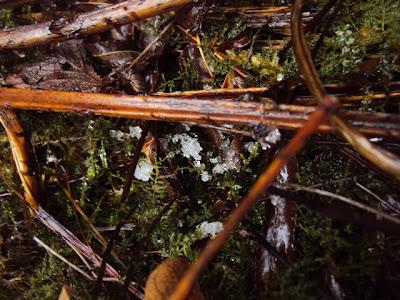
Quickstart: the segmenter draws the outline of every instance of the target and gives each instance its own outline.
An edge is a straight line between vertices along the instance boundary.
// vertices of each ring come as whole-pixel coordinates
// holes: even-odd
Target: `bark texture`
[[[178,9],[183,6],[192,2],[191,0],[129,0],[113,5],[107,7],[84,13],[80,13],[71,18],[61,18],[55,21],[23,26],[7,31],[0,31],[0,49],[12,49],[33,47],[58,41],[75,38],[84,35],[93,34],[106,31],[116,26],[138,21]]]

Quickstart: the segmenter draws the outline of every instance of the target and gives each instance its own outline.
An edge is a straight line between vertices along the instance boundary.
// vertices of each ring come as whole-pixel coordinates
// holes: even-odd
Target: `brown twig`
[[[295,184],[285,183],[287,184],[277,184],[273,186],[284,189],[289,188],[291,189],[304,191],[316,194],[327,197],[333,198],[368,212],[374,214],[379,218],[381,218],[396,224],[400,226],[400,219],[394,217],[362,203],[346,197],[327,191],[299,185]]]
[[[137,96],[55,91],[14,89],[8,89],[0,88],[0,106],[9,108],[76,113],[86,115],[95,114],[114,117],[121,117],[137,119],[188,122],[213,125],[218,124],[255,125],[274,126],[280,129],[289,130],[299,129],[303,126],[310,115],[316,109],[309,107],[290,105],[277,105],[270,103],[264,103],[245,101],[206,99],[197,99],[174,97]],[[343,111],[342,115],[363,133],[374,136],[385,136],[400,139],[400,116],[392,114],[369,113],[363,112]],[[324,122],[318,126],[317,132],[334,132],[335,128],[328,122]]]
[[[343,95],[337,96],[338,100],[342,103],[349,103],[360,102],[364,100],[385,100],[396,101],[400,101],[400,92],[398,91],[392,91],[394,92],[384,93],[373,93],[365,95]],[[316,98],[305,96],[307,97],[298,97],[296,98],[294,103],[307,106],[311,105],[315,105],[317,102]]]
[[[95,34],[106,31],[116,26],[139,21],[153,16],[162,14],[179,8],[192,2],[191,0],[129,0],[102,8],[89,12],[77,14],[71,19],[64,18],[51,22],[41,23],[19,27],[9,31],[0,31],[0,49],[12,49],[32,47],[36,46],[73,38],[83,35]]]
[[[153,96],[176,97],[209,97],[214,96],[229,97],[233,97],[241,95],[248,93],[255,94],[262,94],[268,91],[269,87],[252,87],[248,88],[239,88],[229,89],[223,88],[207,90],[197,90],[181,91],[166,93],[162,92],[154,93]]]
[[[14,160],[18,174],[22,183],[25,194],[24,197],[29,206],[36,210],[40,205],[38,199],[40,199],[40,187],[37,175],[31,165],[32,163],[29,158],[29,155],[32,151],[31,146],[25,135],[24,131],[16,114],[10,110],[4,109],[0,111],[0,121],[5,129],[8,137]]]
[[[331,120],[335,125],[338,130],[351,145],[356,150],[364,157],[389,174],[390,174],[400,181],[400,159],[393,154],[370,143],[368,139],[364,136],[356,129],[349,125],[343,115],[336,114],[330,117]],[[328,95],[324,88],[312,61],[311,55],[306,43],[304,31],[302,28],[301,18],[302,0],[296,0],[293,6],[292,15],[292,34],[294,49],[297,61],[304,76],[304,79],[310,91],[319,103]]]
[[[158,36],[154,38],[140,54],[131,62],[128,68],[130,69],[134,67],[152,48],[156,45],[161,38],[163,38],[166,33],[171,29],[175,22],[175,20],[173,20],[168,23],[158,35]]]
[[[170,299],[175,300],[182,300],[187,296],[190,289],[200,273],[213,258],[215,257],[238,224],[244,217],[249,209],[273,182],[283,166],[299,151],[303,148],[307,138],[317,129],[319,123],[325,119],[332,111],[336,106],[336,101],[332,98],[326,98],[322,105],[318,106],[316,110],[310,117],[306,124],[298,131],[286,146],[259,177],[246,196],[242,199],[237,207],[230,215],[224,226],[223,230],[212,240],[209,243],[179,283],[176,289]]]

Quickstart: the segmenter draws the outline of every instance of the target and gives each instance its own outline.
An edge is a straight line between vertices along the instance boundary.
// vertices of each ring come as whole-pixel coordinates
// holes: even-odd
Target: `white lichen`
[[[244,147],[249,153],[253,153],[254,150],[256,146],[256,143],[254,142],[249,142],[245,144],[244,143]]]
[[[281,134],[279,130],[280,129],[275,128],[270,131],[264,139],[266,143],[270,144],[274,144],[280,140],[281,138]]]
[[[141,159],[140,159],[137,165],[134,173],[134,177],[139,180],[146,181],[146,182],[150,179],[154,169],[154,167],[150,161],[147,159],[143,158]]]
[[[218,157],[214,157],[216,158],[210,158],[209,161],[213,164],[217,164],[219,160],[218,161]]]
[[[280,183],[287,183],[289,179],[289,177],[288,168],[286,164],[281,168],[281,169],[277,178],[277,181]]]
[[[210,161],[211,162],[215,165],[212,170],[213,175],[214,174],[222,174],[228,171],[232,170],[239,173],[240,169],[241,163],[234,150],[232,147],[229,139],[225,139],[221,146],[221,147],[223,154],[224,152],[224,157],[222,158],[211,158]]]
[[[49,163],[53,163],[58,161],[57,157],[49,150],[47,150],[46,153],[46,162]]]
[[[121,131],[122,130],[110,130],[110,137],[117,139],[118,141],[122,141],[126,139],[126,137],[130,137],[130,135]]]
[[[197,138],[192,137],[185,133],[181,134],[175,134],[171,139],[173,143],[177,143],[180,142],[182,155],[187,158],[192,158],[195,160],[201,160],[200,152],[203,150]]]
[[[134,138],[139,139],[141,136],[142,132],[142,128],[139,126],[129,126],[129,134],[131,138]]]
[[[283,248],[285,252],[292,246],[290,243],[290,234],[289,227],[285,218],[285,205],[286,199],[281,197],[278,195],[270,195],[271,203],[275,208],[275,213],[272,222],[273,226],[270,227],[267,232],[267,240],[272,244],[278,249]]]
[[[216,221],[218,222],[213,222],[203,221],[198,227],[200,230],[201,234],[201,238],[209,237],[214,238],[217,234],[218,233],[223,230],[223,223]]]
[[[338,283],[335,278],[334,275],[331,274],[330,277],[330,289],[332,293],[333,294],[335,299],[339,300],[344,299],[344,296],[339,284]]]
[[[203,182],[207,182],[212,178],[210,174],[206,171],[202,171],[201,175],[201,179]]]

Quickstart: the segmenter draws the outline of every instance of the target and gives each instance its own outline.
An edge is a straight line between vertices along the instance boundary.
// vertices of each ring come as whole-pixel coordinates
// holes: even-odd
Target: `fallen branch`
[[[325,119],[336,107],[336,101],[332,98],[327,98],[315,111],[310,117],[306,124],[302,127],[276,157],[266,169],[259,177],[246,196],[242,199],[237,207],[230,215],[224,226],[223,230],[212,240],[207,245],[200,255],[184,276],[179,283],[170,299],[175,300],[183,300],[188,294],[190,290],[200,273],[217,254],[221,249],[226,241],[239,223],[245,216],[250,207],[263,195],[265,191],[273,182],[278,175],[281,169],[296,153],[302,149],[307,139],[317,128],[319,123]]]
[[[7,31],[0,31],[0,49],[8,49],[27,48],[52,43],[57,41],[75,38],[84,35],[94,34],[106,31],[116,26],[139,21],[151,17],[175,10],[192,2],[191,0],[129,0],[116,4],[112,5],[89,12],[76,14],[72,19],[62,18],[55,21],[23,26]]]
[[[121,117],[137,119],[186,122],[205,124],[224,124],[229,123],[239,125],[257,125],[272,126],[286,130],[295,130],[301,128],[306,122],[310,115],[314,112],[316,108],[292,105],[277,105],[270,103],[264,103],[245,101],[206,99],[196,99],[169,97],[141,96],[117,95],[56,91],[13,89],[0,88],[0,106],[8,108],[45,111],[66,112],[87,115],[93,114],[114,117]],[[349,123],[358,128],[362,133],[374,136],[390,137],[396,139],[400,139],[400,116],[392,114],[372,113],[348,111],[342,111],[342,116],[345,116]],[[334,132],[335,128],[327,121],[318,126],[317,132]]]

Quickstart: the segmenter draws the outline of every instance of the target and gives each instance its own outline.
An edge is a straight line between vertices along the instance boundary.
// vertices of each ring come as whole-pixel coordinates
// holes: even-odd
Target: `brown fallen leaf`
[[[67,285],[63,285],[62,289],[59,296],[58,300],[70,300],[72,296],[73,292],[72,293],[72,289],[71,287]]]
[[[37,61],[24,63],[16,66],[12,69],[10,73],[6,74],[4,79],[1,83],[6,86],[21,88],[43,89],[54,90],[92,92],[96,92],[100,91],[101,83],[101,78],[97,75],[92,66],[86,63],[86,54],[81,41],[77,40],[73,40],[60,43],[54,46],[52,53]]]
[[[178,257],[174,258],[171,258],[160,264],[150,275],[147,281],[145,291],[145,295],[144,300],[164,300],[169,298],[169,297],[174,291],[177,284],[180,279],[184,274],[190,265],[190,261],[184,257]],[[203,300],[205,299],[201,290],[198,282],[196,282],[186,300]]]
[[[155,137],[150,131],[146,137],[145,142],[141,150],[141,153],[144,153],[149,161],[155,164],[156,158],[157,146],[157,142]]]

